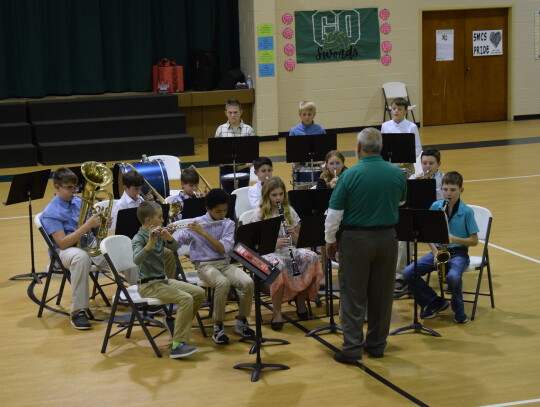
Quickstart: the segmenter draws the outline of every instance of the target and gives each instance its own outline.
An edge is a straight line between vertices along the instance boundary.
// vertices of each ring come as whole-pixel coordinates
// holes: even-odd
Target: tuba
[[[105,195],[109,202],[109,206],[105,210],[99,211],[101,215],[101,222],[94,232],[90,231],[84,235],[76,246],[87,251],[90,256],[95,256],[101,254],[99,247],[101,241],[107,236],[108,230],[107,224],[112,214],[113,198],[112,192],[97,188],[102,188],[110,184],[112,180],[112,171],[103,164],[94,161],[84,162],[81,168],[81,172],[86,181],[83,192],[81,197],[82,201],[78,221],[78,229],[82,226],[90,216],[92,216],[98,211],[93,207],[97,200],[98,194]]]

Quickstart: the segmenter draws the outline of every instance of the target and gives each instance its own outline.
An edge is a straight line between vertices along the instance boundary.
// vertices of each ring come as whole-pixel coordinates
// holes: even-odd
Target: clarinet
[[[301,275],[301,273],[298,268],[295,258],[293,250],[293,243],[292,238],[288,231],[286,222],[285,220],[283,207],[281,203],[277,203],[279,214],[281,218],[282,223],[286,237],[289,238],[290,242],[288,249],[291,260],[292,270],[292,275],[295,276]]]

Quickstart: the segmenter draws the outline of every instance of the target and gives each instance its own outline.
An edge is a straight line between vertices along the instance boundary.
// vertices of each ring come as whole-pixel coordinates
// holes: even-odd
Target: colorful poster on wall
[[[316,11],[295,11],[297,63],[332,62],[354,60],[380,59],[380,42],[379,25],[377,8]]]
[[[483,30],[481,31],[472,31],[473,37],[473,56],[484,56],[503,55],[503,30]]]

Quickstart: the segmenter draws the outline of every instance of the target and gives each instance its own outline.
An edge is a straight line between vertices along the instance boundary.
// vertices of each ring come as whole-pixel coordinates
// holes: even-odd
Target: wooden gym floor
[[[288,339],[292,344],[284,346],[265,344],[261,352],[263,362],[287,364],[291,370],[264,370],[258,383],[250,383],[251,370],[233,370],[234,364],[255,361],[255,356],[248,354],[249,344],[237,342],[237,336],[231,333],[232,344],[219,347],[194,328],[191,341],[200,351],[187,360],[169,360],[170,339],[164,334],[157,341],[165,356],[159,360],[137,328],[131,340],[120,337],[113,338],[105,355],[100,353],[105,327],[104,322],[94,322],[91,331],[75,331],[64,314],[46,311],[41,319],[36,317],[38,307],[28,296],[29,280],[10,281],[8,277],[31,271],[27,204],[2,206],[0,216],[0,242],[3,264],[0,274],[0,360],[0,399],[5,406],[87,406],[99,404],[160,406],[165,405],[210,406],[305,406],[330,405],[353,406],[406,406],[416,404],[434,406],[481,406],[515,402],[519,404],[540,405],[540,351],[537,344],[540,332],[540,260],[539,249],[540,155],[539,120],[430,127],[420,129],[423,146],[436,145],[442,149],[442,171],[458,170],[465,178],[464,202],[488,207],[494,215],[490,252],[495,292],[495,309],[490,308],[489,299],[481,297],[475,320],[463,325],[454,324],[452,313],[444,312],[436,318],[420,322],[442,334],[441,338],[413,332],[391,337],[383,359],[365,358],[361,367],[337,364],[333,359],[334,349],[341,346],[341,335],[325,333],[315,338],[305,338],[304,332],[327,324],[323,308],[313,308],[318,319],[297,323],[293,307],[285,306],[283,311],[295,322],[286,324],[282,332],[274,332],[264,325],[263,332],[266,337]],[[276,174],[289,183],[291,176],[290,164],[284,163],[285,141],[261,142],[260,153],[274,158]],[[413,315],[411,298],[394,302],[392,329],[409,325]],[[217,169],[206,166],[206,145],[198,145],[195,156],[181,157],[183,162],[195,162],[212,185],[217,185]],[[38,170],[42,167],[0,169],[0,195],[5,202],[10,186],[10,175]],[[338,137],[338,148],[348,153],[347,164],[354,165],[355,134],[343,134]],[[35,235],[36,271],[46,270],[48,258],[40,236]],[[109,309],[100,300],[90,302],[97,320],[107,319]],[[49,182],[46,198],[33,202],[33,214],[40,212],[52,197],[53,183]],[[477,273],[465,275],[464,287],[472,287]],[[59,310],[69,309],[69,287]],[[39,296],[43,285],[35,285],[33,292]],[[263,309],[265,321],[269,321],[269,310]],[[230,333],[234,313],[227,322]],[[481,244],[472,253],[481,253]]]

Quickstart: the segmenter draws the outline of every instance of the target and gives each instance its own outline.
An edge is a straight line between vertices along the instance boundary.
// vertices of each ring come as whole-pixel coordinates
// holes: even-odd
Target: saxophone
[[[283,207],[281,203],[277,203],[279,214],[281,218],[282,223],[286,237],[289,238],[290,243],[289,244],[288,248],[291,261],[292,269],[292,276],[297,276],[301,275],[301,273],[298,268],[295,258],[293,248],[294,248],[292,238],[287,229],[287,226],[284,215],[284,211]]]
[[[446,285],[446,263],[450,260],[451,256],[447,249],[447,244],[442,244],[441,249],[437,252],[436,259],[438,263],[437,269],[439,278],[442,283]],[[446,214],[447,205],[448,207],[449,200],[447,199],[444,204],[442,209]]]

